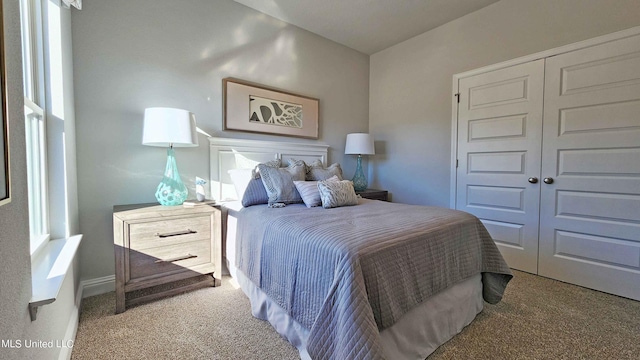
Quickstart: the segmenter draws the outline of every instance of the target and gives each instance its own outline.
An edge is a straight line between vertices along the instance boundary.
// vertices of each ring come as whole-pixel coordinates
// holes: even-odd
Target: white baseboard
[[[61,350],[58,357],[58,360],[70,360],[72,354],[73,344],[75,341],[78,328],[81,308],[83,290],[82,281],[77,290],[74,301],[74,309],[70,317],[65,334],[63,341]]]
[[[59,354],[58,360],[70,360],[72,354],[73,344],[76,338],[78,328],[81,309],[82,299],[90,296],[99,295],[105,293],[110,292],[115,290],[115,275],[98,278],[80,281],[80,283],[74,301],[74,310],[70,316],[69,320],[63,341],[63,345]]]
[[[58,360],[71,360],[71,353],[73,350],[73,344],[76,340],[76,334],[78,331],[78,322],[80,319],[80,308],[78,305],[74,310],[69,319],[69,323],[67,326],[67,330],[64,335],[64,339],[62,341],[62,347],[58,356]]]
[[[81,281],[82,298],[98,295],[110,292],[115,291],[115,275],[110,275],[104,277],[92,279],[85,280]]]

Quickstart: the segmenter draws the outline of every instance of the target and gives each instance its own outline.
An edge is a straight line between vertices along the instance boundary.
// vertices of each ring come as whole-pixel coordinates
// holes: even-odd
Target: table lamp
[[[180,109],[157,107],[145,109],[142,145],[168,147],[167,154],[167,162],[163,179],[158,186],[155,195],[158,201],[161,205],[170,206],[181,205],[186,199],[188,194],[188,190],[182,181],[178,172],[173,147],[193,147],[198,145],[195,115],[189,111]]]
[[[356,191],[363,191],[368,187],[367,181],[362,168],[362,155],[375,155],[373,138],[370,134],[364,133],[352,133],[347,135],[345,149],[345,154],[358,154],[356,171],[352,180]]]

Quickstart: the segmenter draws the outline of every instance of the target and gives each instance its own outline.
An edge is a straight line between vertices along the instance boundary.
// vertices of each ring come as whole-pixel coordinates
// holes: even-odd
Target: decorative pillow
[[[325,180],[333,176],[337,176],[339,180],[343,180],[343,173],[341,167],[339,163],[335,163],[326,168],[325,168],[320,160],[316,160],[307,166],[306,180],[310,181],[314,181]]]
[[[282,166],[282,162],[281,159],[277,159],[269,161],[262,163],[261,164],[272,167],[278,168]],[[259,169],[258,169],[257,165],[253,168],[253,172],[252,174],[255,179],[260,179]]]
[[[354,189],[352,181],[348,180],[342,180],[340,181],[318,181],[317,185],[319,190],[323,208],[332,208],[344,206],[358,205],[358,199]]]
[[[319,189],[318,191],[317,181],[294,181],[294,184],[300,195],[303,201],[308,208],[314,207],[322,205]],[[335,175],[325,181],[340,181],[340,179]]]
[[[249,182],[243,195],[241,202],[243,207],[248,207],[253,205],[266,204],[268,203],[268,195],[261,179],[262,178],[252,178]]]
[[[264,164],[259,164],[258,169],[260,173],[261,179],[268,196],[268,204],[272,205],[276,203],[290,204],[303,202],[295,186],[293,181],[302,181],[305,177],[305,165],[304,161],[297,161],[295,162],[290,162],[289,166],[285,168],[277,168],[268,166]]]
[[[252,169],[232,169],[228,171],[236,191],[237,197],[245,208],[253,205],[266,204],[268,203],[268,196],[261,179],[257,166]],[[277,159],[262,164],[271,167],[279,167],[281,164],[281,160]]]

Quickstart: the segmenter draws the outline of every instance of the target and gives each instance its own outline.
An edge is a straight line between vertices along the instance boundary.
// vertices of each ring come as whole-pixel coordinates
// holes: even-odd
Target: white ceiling
[[[302,28],[366,54],[372,54],[432,29],[491,4],[499,0],[234,0],[237,2],[286,22]]]

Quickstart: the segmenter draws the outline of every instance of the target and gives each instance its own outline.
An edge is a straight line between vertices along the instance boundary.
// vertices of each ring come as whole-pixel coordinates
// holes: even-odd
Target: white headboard
[[[259,163],[277,159],[281,159],[285,165],[289,157],[298,160],[303,160],[308,163],[318,159],[326,166],[329,145],[313,143],[306,144],[270,141],[209,137],[210,147],[210,166],[211,196],[217,200],[236,200],[236,193],[228,173],[229,169],[244,168],[253,168]]]

